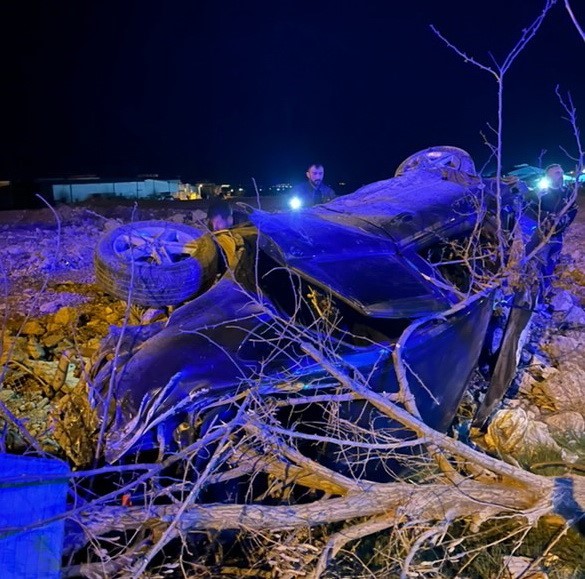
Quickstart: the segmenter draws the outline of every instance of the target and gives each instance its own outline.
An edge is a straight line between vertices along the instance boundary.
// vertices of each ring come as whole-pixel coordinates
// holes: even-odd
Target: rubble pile
[[[585,472],[585,274],[585,251],[585,216],[581,210],[565,237],[562,257],[555,273],[559,276],[548,302],[535,313],[531,324],[540,331],[534,332],[539,342],[528,343],[523,354],[526,360],[517,378],[517,390],[512,392],[492,419],[485,436],[479,440],[487,449],[509,459],[520,460],[528,467],[540,461],[543,456],[547,456],[547,463],[564,471]]]
[[[72,208],[64,206],[54,211],[3,212],[0,216],[0,286],[2,293],[0,304],[1,333],[0,342],[0,450],[18,451],[31,447],[31,439],[42,450],[67,458],[77,465],[87,464],[92,452],[92,435],[96,422],[89,406],[87,391],[87,373],[99,349],[101,340],[108,335],[112,326],[121,326],[126,317],[131,324],[141,323],[146,317],[138,307],[128,309],[125,303],[106,294],[95,284],[93,268],[94,249],[99,238],[108,228],[119,226],[123,221],[116,214],[128,213],[128,208],[110,209],[111,218],[85,208]],[[171,215],[174,220],[190,221],[191,212]]]

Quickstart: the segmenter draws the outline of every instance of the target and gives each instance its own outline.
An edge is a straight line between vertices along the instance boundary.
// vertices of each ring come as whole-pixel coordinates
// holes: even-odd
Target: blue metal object
[[[5,579],[51,579],[60,577],[61,561],[64,536],[64,518],[59,518],[65,511],[69,469],[68,465],[59,460],[0,454],[0,578]]]

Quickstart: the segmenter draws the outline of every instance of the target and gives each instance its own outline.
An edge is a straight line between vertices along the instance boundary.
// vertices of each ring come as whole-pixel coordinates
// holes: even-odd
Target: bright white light
[[[550,187],[551,183],[550,179],[547,177],[542,177],[538,182],[538,188],[541,189],[546,189]]]
[[[294,196],[296,197],[292,197],[289,201],[289,207],[293,210],[297,210],[301,208],[302,206],[302,200],[298,197]]]

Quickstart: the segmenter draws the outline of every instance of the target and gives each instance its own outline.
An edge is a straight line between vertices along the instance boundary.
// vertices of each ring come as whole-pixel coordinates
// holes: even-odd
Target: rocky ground
[[[55,209],[0,213],[0,286],[3,297],[0,303],[0,313],[3,317],[0,377],[0,449],[23,449],[33,441],[45,450],[67,458],[74,464],[83,465],[90,459],[92,444],[87,435],[95,423],[87,402],[86,373],[98,354],[100,343],[112,325],[121,325],[127,314],[131,323],[147,322],[153,315],[147,309],[134,307],[127,312],[124,303],[107,295],[94,283],[93,252],[98,239],[106,230],[132,220],[154,218],[194,224],[203,218],[202,211],[187,209],[135,209],[131,207],[61,207]],[[541,309],[533,320],[533,338],[524,348],[516,392],[506,399],[485,433],[475,441],[504,456],[544,469],[553,467],[576,472],[585,470],[585,290],[585,202],[581,199],[582,210],[566,235],[564,252],[557,272],[559,276],[549,307]],[[14,421],[20,422],[20,430],[12,426]]]
[[[132,220],[157,218],[193,224],[204,217],[203,211],[160,209],[146,209],[136,210],[131,207],[103,207],[99,208],[61,206],[55,210],[11,211],[0,213],[0,290],[2,294],[0,309],[2,321],[0,373],[0,449],[18,450],[30,445],[31,440],[25,441],[28,432],[43,450],[66,457],[75,464],[84,464],[91,454],[91,444],[86,435],[91,428],[92,418],[87,402],[85,373],[94,361],[102,339],[109,333],[110,325],[121,325],[126,314],[125,303],[107,295],[95,284],[93,266],[94,249],[100,236],[109,229]],[[129,323],[135,324],[147,320],[148,314],[144,308],[133,307],[129,311]],[[20,422],[22,428],[16,429],[11,426],[15,419]]]
[[[563,253],[555,273],[558,277],[548,303],[538,309],[531,322],[531,338],[524,348],[515,387],[493,418],[484,437],[480,437],[479,443],[511,460],[517,460],[533,470],[547,475],[546,469],[557,469],[549,474],[566,472],[585,473],[585,248],[585,199],[580,198],[580,211],[565,235]]]

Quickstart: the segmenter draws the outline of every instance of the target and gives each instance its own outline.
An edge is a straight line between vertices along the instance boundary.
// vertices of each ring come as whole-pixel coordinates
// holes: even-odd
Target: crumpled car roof
[[[443,231],[468,220],[470,228],[476,218],[469,195],[468,183],[445,179],[442,171],[413,171],[402,176],[368,185],[351,194],[303,211],[272,214],[254,210],[250,217],[261,233],[260,244],[277,262],[292,269],[310,282],[332,293],[365,315],[383,318],[415,317],[446,309],[457,301],[457,296],[441,284],[436,271],[410,247],[415,239],[439,230]]]
[[[479,184],[479,179],[459,172],[442,170],[425,170],[419,169],[399,176],[369,184],[348,195],[337,198],[326,204],[308,210],[328,220],[345,224],[352,224],[380,236],[380,229],[402,247],[406,245],[419,233],[443,226],[451,219],[468,215],[470,219],[476,219],[476,215],[470,194],[472,188]]]

